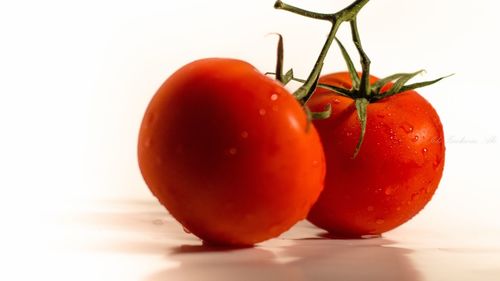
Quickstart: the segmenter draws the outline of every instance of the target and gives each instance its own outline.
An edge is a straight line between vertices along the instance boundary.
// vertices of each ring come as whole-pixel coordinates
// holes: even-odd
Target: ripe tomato
[[[429,201],[433,195],[441,178],[444,164],[445,150],[442,125],[438,115],[429,102],[414,91],[408,91],[369,104],[367,108],[367,124],[365,137],[358,155],[352,158],[360,135],[360,126],[353,99],[341,96],[326,90],[318,88],[309,103],[311,110],[322,110],[327,103],[332,105],[332,116],[325,120],[315,120],[314,124],[320,135],[324,146],[327,169],[324,190],[307,217],[311,222],[337,236],[346,237],[359,237],[363,235],[378,234],[388,231],[404,223],[418,213]],[[349,89],[351,85],[350,75],[346,72],[329,74],[321,78],[319,82]],[[379,80],[372,76],[371,83]],[[392,85],[385,85],[386,89]]]
[[[248,63],[239,60],[214,58],[195,61],[183,67],[172,75],[161,87],[151,101],[146,111],[139,134],[138,155],[141,172],[151,191],[178,221],[192,233],[209,243],[231,245],[250,245],[277,236],[305,217],[323,188],[325,170],[324,155],[319,136],[312,125],[307,131],[307,117],[302,107],[281,84],[263,75]]]

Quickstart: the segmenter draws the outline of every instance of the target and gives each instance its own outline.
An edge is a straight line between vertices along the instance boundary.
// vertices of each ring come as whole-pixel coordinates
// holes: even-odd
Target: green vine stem
[[[361,98],[365,98],[369,96],[371,92],[370,85],[370,66],[371,62],[364,50],[363,50],[357,26],[357,20],[355,16],[350,22],[350,25],[352,34],[352,38],[360,56],[360,60],[362,68],[362,74],[359,91]]]
[[[344,22],[351,21],[356,18],[357,14],[361,9],[369,0],[356,0],[350,5],[338,12],[331,14],[325,14],[308,11],[285,3],[280,0],[277,0],[274,6],[276,9],[280,9],[307,17],[331,22],[332,26],[329,33],[326,41],[314,66],[314,67],[306,81],[294,94],[302,104],[306,104],[314,92],[314,88],[316,85],[326,56],[334,40],[339,27]]]
[[[275,8],[283,10],[314,19],[329,21],[332,25],[326,41],[308,78],[304,80],[293,77],[293,71],[290,70],[283,78],[282,71],[282,62],[278,54],[278,62],[276,70],[276,76],[278,80],[286,82],[293,80],[303,82],[302,86],[293,93],[296,98],[304,107],[308,116],[308,120],[329,118],[331,111],[331,107],[327,108],[322,112],[311,112],[307,107],[307,103],[315,91],[316,87],[326,88],[338,94],[352,98],[354,101],[361,129],[359,139],[353,157],[354,159],[358,154],[362,144],[366,130],[368,104],[414,89],[426,86],[431,85],[447,77],[441,77],[435,80],[427,81],[406,85],[407,82],[422,71],[418,71],[413,73],[397,73],[381,79],[373,84],[370,83],[370,69],[371,61],[363,49],[357,26],[357,16],[359,12],[370,0],[356,0],[350,5],[336,13],[328,14],[318,13],[305,10],[285,3],[280,0],[275,1]],[[352,82],[352,89],[345,89],[330,85],[319,83],[319,76],[326,56],[334,40],[336,40],[347,65]],[[337,30],[343,22],[349,22],[351,30],[352,39],[359,55],[362,72],[360,77],[346,49],[336,37]],[[385,85],[394,81],[390,88],[383,91]],[[280,42],[278,49],[282,47],[282,42]]]

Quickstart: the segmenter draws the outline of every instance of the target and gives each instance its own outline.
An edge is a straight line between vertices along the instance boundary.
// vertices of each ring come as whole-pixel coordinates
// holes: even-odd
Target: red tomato
[[[171,76],[161,87],[151,101],[145,114],[140,131],[138,147],[139,164],[144,179],[155,196],[186,229],[207,242],[228,245],[250,245],[277,236],[305,217],[323,188],[325,170],[324,155],[319,136],[312,125],[307,131],[307,117],[303,109],[291,94],[279,83],[263,75],[248,63],[239,60],[214,58],[196,61],[183,67]]]
[[[360,127],[353,99],[347,98],[319,88],[308,104],[312,110],[322,110],[327,103],[332,105],[332,115],[329,119],[313,121],[323,142],[327,167],[327,172],[324,189],[307,218],[314,224],[328,231],[335,236],[346,237],[359,237],[363,235],[380,234],[401,225],[419,212],[429,201],[433,195],[441,178],[444,164],[445,150],[442,125],[438,115],[429,102],[413,90],[368,104],[367,112],[367,124],[365,137],[357,158],[352,158],[360,135]],[[326,75],[319,80],[322,83],[350,88],[351,84],[349,74],[345,72]],[[377,77],[371,77],[371,83],[377,81]]]

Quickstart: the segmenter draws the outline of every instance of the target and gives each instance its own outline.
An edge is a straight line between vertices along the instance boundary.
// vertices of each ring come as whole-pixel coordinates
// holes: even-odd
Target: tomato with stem
[[[330,118],[313,121],[323,142],[327,167],[327,172],[324,189],[307,218],[314,224],[328,231],[335,236],[346,237],[361,237],[365,235],[377,235],[397,227],[414,216],[429,202],[439,183],[443,172],[445,151],[442,124],[434,108],[414,90],[437,82],[444,78],[407,85],[408,81],[419,73],[399,73],[380,79],[370,75],[370,60],[362,47],[357,25],[357,18],[355,14],[349,21],[353,42],[360,56],[360,60],[363,71],[358,73],[344,46],[337,40],[350,72],[326,74],[319,79],[318,88],[303,101],[313,111],[329,108]],[[334,35],[338,26],[338,15],[315,13],[284,4],[279,1],[284,9],[303,16],[332,22],[332,29],[322,50],[318,62],[321,62],[330,46],[335,39]],[[355,1],[351,6],[364,5],[369,1]]]
[[[247,246],[276,236],[287,230],[298,221],[305,218],[323,188],[325,172],[324,154],[320,139],[311,122],[311,118],[327,118],[330,112],[328,107],[313,113],[304,105],[310,98],[315,89],[328,48],[323,49],[307,81],[293,95],[283,87],[293,76],[293,71],[282,74],[283,60],[283,43],[280,35],[276,73],[277,81],[271,80],[246,62],[232,59],[204,59],[193,62],[183,67],[166,80],[151,101],[144,116],[139,135],[138,154],[141,172],[150,190],[180,223],[188,230],[208,243],[220,245]],[[331,16],[332,28],[328,41],[331,43],[340,24],[353,18],[368,0],[360,0]],[[274,7],[284,9],[294,9],[278,0]]]
[[[443,129],[438,115],[429,102],[413,90],[369,103],[366,107],[366,127],[363,141],[356,156],[357,147],[361,133],[361,126],[356,108],[356,100],[349,97],[342,96],[325,89],[318,89],[309,102],[311,109],[323,108],[327,103],[332,105],[332,114],[330,119],[313,121],[323,142],[327,164],[327,175],[325,181],[325,188],[320,197],[311,210],[308,219],[314,224],[339,237],[358,237],[383,233],[402,224],[414,216],[430,201],[440,181],[444,167],[445,151]],[[351,89],[351,80],[348,72],[326,74],[319,80],[322,83]],[[372,76],[370,83],[375,83],[378,79]],[[385,88],[390,88],[393,84],[387,84]]]

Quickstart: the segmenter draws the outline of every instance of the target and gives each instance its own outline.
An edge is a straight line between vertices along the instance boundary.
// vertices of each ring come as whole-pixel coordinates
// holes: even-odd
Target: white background
[[[152,199],[141,177],[136,162],[136,145],[139,126],[146,106],[158,87],[173,71],[193,60],[206,57],[231,57],[246,60],[264,72],[274,70],[276,37],[268,33],[279,32],[285,36],[285,67],[293,67],[299,77],[307,77],[327,34],[329,24],[273,9],[273,1],[233,1],[225,0],[203,1],[4,1],[0,2],[0,164],[1,209],[7,244],[27,243],[46,218],[86,206],[91,200]],[[447,157],[443,179],[435,197],[422,213],[403,227],[447,228],[452,232],[475,230],[479,232],[491,232],[500,230],[500,181],[498,175],[500,147],[498,55],[499,3],[493,0],[461,1],[404,1],[372,0],[360,14],[358,22],[364,46],[372,61],[372,74],[383,76],[396,72],[426,69],[428,73],[416,79],[424,80],[455,73],[452,77],[420,91],[435,107],[441,117],[447,140]],[[347,5],[350,1],[295,0],[288,3],[320,12],[334,12]],[[338,51],[334,46],[325,64],[325,72],[345,69]],[[348,29],[344,25],[339,35],[348,46]]]

